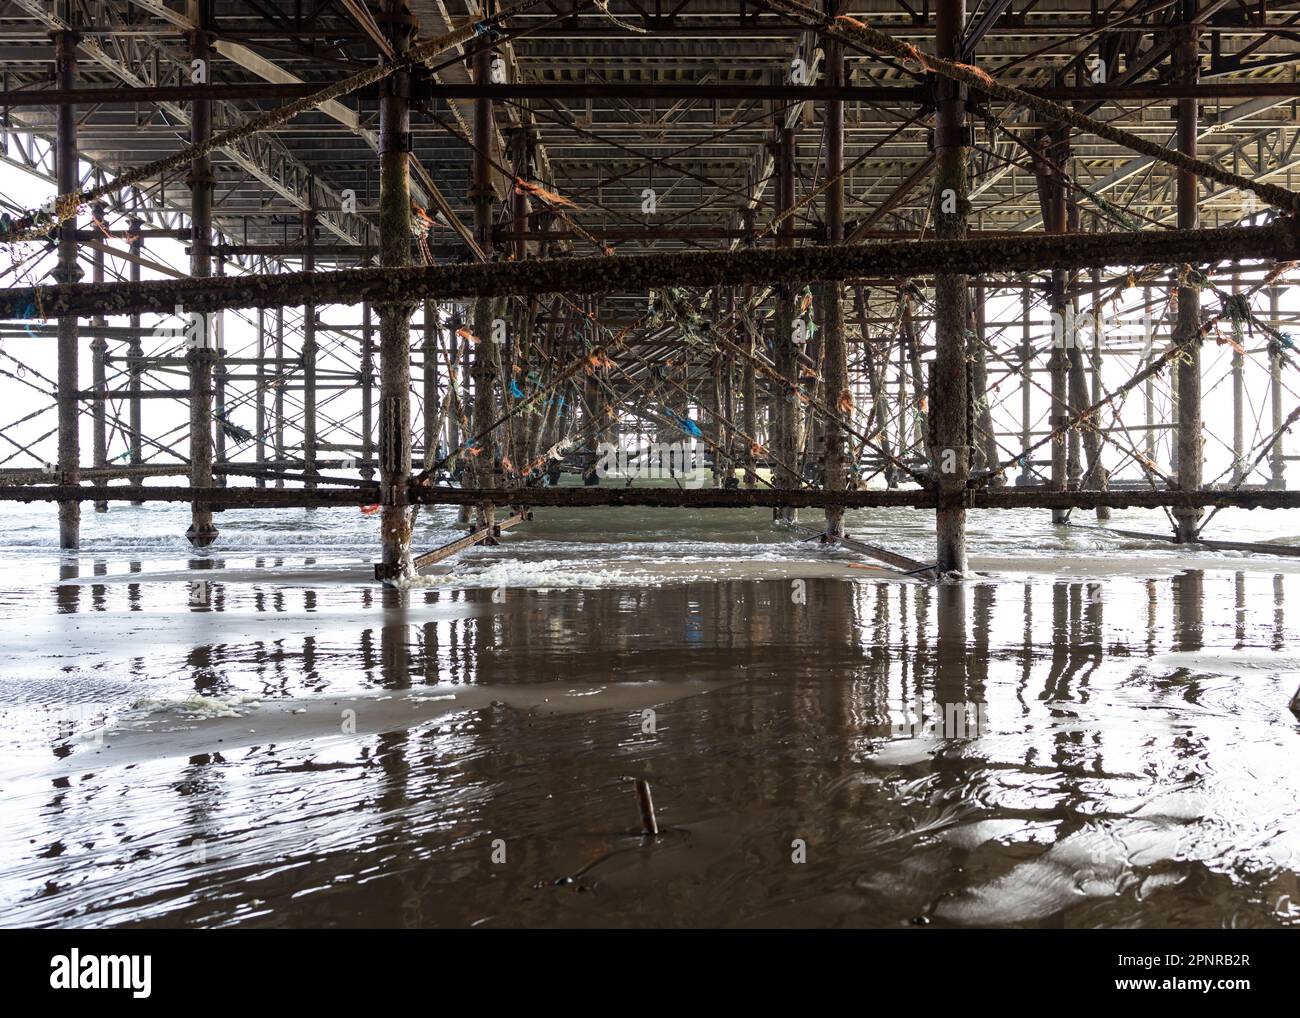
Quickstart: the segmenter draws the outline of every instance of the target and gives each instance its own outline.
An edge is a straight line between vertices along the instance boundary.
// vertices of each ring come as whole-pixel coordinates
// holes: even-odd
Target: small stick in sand
[[[636,788],[641,819],[643,836],[657,836],[659,833],[649,783],[644,779],[639,777],[636,781]]]

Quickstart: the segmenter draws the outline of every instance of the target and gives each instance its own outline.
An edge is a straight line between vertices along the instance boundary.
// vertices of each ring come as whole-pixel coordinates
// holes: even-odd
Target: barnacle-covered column
[[[968,300],[966,275],[939,273],[935,279],[936,354],[933,371],[930,413],[934,438],[934,476],[940,502],[936,511],[937,571],[965,573],[967,567],[964,496],[969,472],[967,354],[966,334]],[[936,235],[943,240],[966,237],[967,185],[964,89],[946,78],[935,81],[937,99],[935,139],[936,162],[935,215]],[[943,58],[960,59],[961,36],[965,20],[964,0],[939,0],[936,12],[937,53]]]
[[[143,465],[142,430],[142,402],[143,350],[140,331],[140,314],[133,314],[130,318],[130,335],[127,358],[128,367],[129,459],[130,466],[137,467]],[[143,238],[143,222],[133,215],[128,224],[129,251],[137,257],[129,265],[129,277],[132,282],[139,282],[141,267],[138,258],[142,254]],[[132,478],[130,484],[135,489],[143,488],[143,478],[137,475]],[[143,505],[141,501],[133,500],[131,505]]]
[[[381,520],[382,563],[378,573],[382,579],[397,579],[410,573],[411,514],[408,488],[411,474],[410,339],[409,322],[415,306],[413,302],[378,304],[380,339],[380,393],[379,460],[382,511]],[[380,102],[379,148],[380,170],[380,260],[383,267],[409,265],[411,241],[409,75],[399,70],[384,80]],[[383,0],[381,9],[391,47],[399,54],[408,49],[413,29],[404,0]]]
[[[198,490],[213,487],[213,369],[216,358],[214,326],[215,314],[195,313],[189,325],[187,359],[190,395],[189,447],[191,488]],[[191,215],[190,276],[206,278],[212,274],[211,250],[213,190],[211,159],[205,154],[192,160],[190,167]],[[191,19],[199,28],[191,35],[191,58],[208,66],[211,60],[211,40],[208,31],[210,12],[209,0],[191,0],[189,6]],[[186,536],[193,546],[201,548],[212,544],[218,536],[211,507],[196,497],[191,506],[191,522]],[[208,143],[212,133],[211,100],[197,99],[191,104],[191,142]]]
[[[94,402],[92,408],[93,440],[93,467],[101,469],[107,467],[107,356],[108,344],[103,330],[108,325],[103,315],[96,315],[92,320],[92,337],[91,341]],[[103,246],[96,244],[92,257],[92,280],[97,283],[103,283],[105,263]],[[104,203],[96,203],[93,214],[101,223],[106,213]],[[107,500],[96,500],[94,504],[94,512],[105,513],[109,510]]]
[[[1203,462],[1201,406],[1201,330],[1199,289],[1188,277],[1190,266],[1183,265],[1176,297],[1178,304],[1174,339],[1179,348],[1176,373],[1178,381],[1178,484],[1183,491],[1198,491],[1202,485]],[[1179,27],[1174,52],[1175,76],[1181,85],[1195,85],[1199,77],[1198,31],[1195,23],[1196,0],[1184,0],[1183,7],[1186,23]],[[1198,186],[1196,173],[1180,169],[1177,173],[1177,225],[1179,229],[1195,229],[1198,224]],[[1181,97],[1178,101],[1178,150],[1195,158],[1197,145],[1197,99]],[[1176,541],[1195,541],[1202,510],[1195,508],[1175,508]]]
[[[474,301],[472,330],[478,342],[473,351],[472,374],[474,389],[472,427],[475,434],[473,447],[468,450],[474,481],[479,488],[498,487],[498,478],[495,463],[497,448],[495,436],[489,429],[497,417],[498,363],[499,352],[491,345],[500,337],[494,326],[498,301],[481,296]],[[493,242],[492,219],[493,198],[490,153],[494,140],[492,104],[490,99],[481,97],[474,100],[473,117],[473,176],[470,197],[474,205],[475,238],[483,252],[490,257]],[[484,45],[473,56],[473,71],[476,84],[487,85],[491,83],[491,50]],[[495,508],[490,502],[480,506],[479,524],[491,528],[495,523]]]
[[[63,484],[77,484],[80,480],[80,461],[78,388],[78,322],[75,314],[59,316],[57,324],[57,362],[58,466]],[[59,194],[70,194],[79,190],[78,152],[76,134],[76,108],[72,103],[58,105],[56,124],[56,181]],[[58,264],[53,274],[59,283],[76,282],[82,274],[77,262],[76,219],[75,214],[58,228]],[[71,89],[76,81],[76,35],[68,30],[55,34],[56,73],[60,90]],[[58,504],[60,548],[75,549],[79,547],[80,503],[75,500]]]
[[[841,304],[841,283],[829,281],[824,287],[824,344],[825,400],[839,416],[851,418],[853,403],[848,377],[847,348]],[[844,242],[844,184],[842,176],[844,161],[844,112],[842,99],[827,100],[825,114],[826,151],[825,174],[829,183],[826,194],[826,219],[829,244],[836,245]],[[847,491],[849,479],[849,464],[845,446],[846,436],[838,415],[826,418],[824,434],[824,484],[828,491]],[[844,85],[845,71],[842,45],[837,38],[825,38],[826,85],[837,88]],[[826,536],[833,539],[844,536],[843,508],[829,507],[825,509]],[[827,16],[834,17],[838,12],[839,0],[827,0]]]

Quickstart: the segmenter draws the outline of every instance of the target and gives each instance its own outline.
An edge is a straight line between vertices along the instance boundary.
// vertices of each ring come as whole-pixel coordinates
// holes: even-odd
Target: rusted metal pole
[[[999,461],[998,450],[992,417],[991,400],[988,390],[987,356],[986,352],[987,334],[986,289],[984,280],[981,276],[974,285],[974,335],[975,339],[971,353],[971,381],[973,389],[969,397],[977,408],[976,418],[979,434],[975,450],[979,465],[986,470],[995,469]],[[996,477],[989,482],[995,486],[1004,483],[1002,478]]]
[[[96,398],[92,404],[93,444],[93,468],[102,469],[107,468],[107,402],[104,396],[108,389],[106,374],[106,358],[108,345],[103,330],[108,324],[102,315],[96,315],[91,322],[92,337],[90,347],[92,354],[92,383]],[[95,245],[92,256],[92,280],[97,283],[104,282],[104,250],[102,245]],[[93,215],[102,222],[107,209],[101,202],[94,206]],[[93,510],[98,513],[108,512],[107,501],[98,500],[93,503]]]
[[[939,573],[967,571],[966,534],[966,511],[961,501],[969,475],[967,342],[967,276],[942,272],[935,277],[935,319],[936,351],[931,382],[930,412],[935,445],[933,467],[939,501],[936,511],[936,567]],[[967,162],[964,88],[946,79],[936,82],[934,227],[940,240],[964,238],[967,227]],[[965,0],[938,0],[936,8],[936,47],[938,56],[961,60],[961,39],[965,21]]]
[[[876,359],[877,352],[874,348],[869,327],[869,291],[860,286],[855,288],[855,297],[862,341],[862,347],[878,441],[885,456],[883,474],[887,488],[894,488],[897,482],[896,469],[892,461],[893,454],[890,438],[886,368],[889,363],[888,349],[880,351],[880,363]]]
[[[140,333],[140,314],[130,316],[131,336],[128,343],[129,436],[129,462],[132,467],[142,466],[143,461],[142,434],[142,408],[141,399],[143,368],[143,350]],[[143,251],[143,222],[134,214],[128,223],[129,252],[138,259]],[[140,279],[141,266],[137,259],[129,262],[129,279],[137,283]],[[142,487],[142,478],[132,478],[131,487]],[[139,501],[133,501],[131,505],[141,505]]]
[[[1202,455],[1200,289],[1184,278],[1177,290],[1178,303],[1175,341],[1181,349],[1176,371],[1178,379],[1178,483],[1182,491],[1198,491],[1202,485],[1203,463]],[[1198,28],[1195,23],[1197,0],[1183,0],[1184,25],[1179,26],[1174,52],[1175,77],[1182,83],[1195,84],[1199,78]],[[1194,229],[1198,224],[1198,181],[1194,173],[1180,168],[1177,172],[1177,224],[1180,229]],[[1196,157],[1198,104],[1194,97],[1178,100],[1178,149],[1186,155]],[[1176,537],[1179,542],[1195,541],[1201,513],[1197,508],[1175,508]],[[1185,265],[1182,272],[1185,277],[1191,267]]]
[[[189,327],[189,349],[187,354],[190,394],[190,482],[194,489],[213,487],[212,407],[214,351],[213,314],[195,313]],[[211,276],[212,197],[213,193],[211,159],[203,156],[192,161],[190,168],[191,213],[190,274],[195,277]],[[210,13],[210,0],[188,0],[189,18],[199,27],[191,34],[191,58],[211,66]],[[186,533],[190,543],[199,548],[210,546],[218,536],[210,506],[196,499],[191,505],[191,523]],[[211,100],[201,99],[191,103],[191,142],[205,144],[212,132]]]
[[[744,359],[742,380],[743,426],[747,435],[757,438],[759,415],[757,379],[754,361],[757,340],[756,331],[751,322],[743,323],[745,339],[742,343],[749,356]],[[744,460],[744,487],[754,488],[758,482],[757,461],[759,451],[756,447],[757,442],[748,444]],[[753,246],[754,212],[752,208],[747,207],[742,210],[742,221],[748,241],[747,246]],[[740,303],[742,307],[747,307],[752,295],[752,289],[747,287],[740,292]],[[770,430],[767,441],[771,441]]]
[[[1232,485],[1237,486],[1244,482],[1246,471],[1245,457],[1244,410],[1245,397],[1244,390],[1244,355],[1241,350],[1234,348],[1231,358],[1232,404],[1233,435],[1232,442],[1233,453],[1232,476]],[[1240,290],[1239,276],[1235,271],[1232,275],[1232,291],[1235,296]]]
[[[1154,377],[1149,376],[1143,384],[1145,433],[1144,446],[1144,455],[1154,464],[1156,455],[1155,402]],[[1143,289],[1144,325],[1144,361],[1149,362],[1154,357],[1155,319],[1151,313],[1152,293],[1150,286]]]
[[[1076,325],[1067,293],[1067,272],[1057,268],[1051,275],[1049,298],[1052,338],[1048,366],[1050,378],[1050,402],[1049,427],[1054,431],[1060,428],[1070,419],[1066,346],[1075,342]],[[1046,232],[1063,233],[1067,231],[1068,209],[1063,183],[1051,176],[1049,168],[1045,166],[1039,176],[1039,186],[1043,199]],[[1067,491],[1069,467],[1068,459],[1069,439],[1068,434],[1060,434],[1051,442],[1050,487],[1056,491]],[[1069,156],[1069,138],[1064,129],[1045,132],[1042,137],[1046,162],[1064,171]],[[1068,520],[1068,511],[1056,508],[1052,514],[1052,523],[1063,524]]]
[[[1269,488],[1285,489],[1285,458],[1282,431],[1284,417],[1282,375],[1282,351],[1279,343],[1272,341],[1269,347],[1269,361],[1272,431],[1277,437],[1271,450]],[[1268,289],[1270,324],[1275,328],[1279,327],[1279,307],[1280,287],[1273,286]]]
[[[423,307],[422,375],[423,389],[423,465],[426,469],[437,460],[439,411],[437,383],[437,359],[439,324],[437,305],[431,301],[424,301]]]
[[[229,372],[224,360],[224,351],[222,347],[222,337],[220,333],[214,333],[215,342],[213,372],[213,408],[216,425],[213,429],[213,438],[215,454],[215,464],[224,466],[228,463],[226,434],[222,424],[226,417],[226,394]],[[217,277],[224,276],[224,256],[217,254],[215,263]],[[215,477],[214,482],[217,487],[226,487],[226,476],[218,471],[214,470]]]
[[[490,425],[497,419],[496,394],[498,383],[494,339],[495,302],[487,297],[481,297],[474,302],[473,332],[479,341],[473,352],[472,374],[474,383],[473,426],[477,435],[482,435],[473,453],[471,475],[480,487],[496,486],[497,441]],[[485,255],[490,255],[493,243],[492,228],[492,211],[494,200],[492,185],[492,150],[495,140],[492,101],[485,97],[473,101],[473,176],[470,194],[474,207],[475,238]],[[480,47],[473,57],[474,81],[479,84],[490,84],[492,52],[488,47]],[[480,525],[491,528],[495,520],[495,507],[487,502],[480,509]]]
[[[461,358],[458,331],[461,326],[461,320],[457,312],[453,312],[449,326],[449,346],[448,355],[449,369],[446,398],[450,400],[453,396],[453,386],[458,386],[464,376],[460,369]],[[448,419],[448,449],[459,448],[461,442],[458,413],[450,413]],[[462,385],[458,390],[456,403],[463,411],[464,390]]]
[[[1021,469],[1016,481],[1016,485],[1025,486],[1033,484],[1033,474],[1030,459],[1030,450],[1032,443],[1032,378],[1034,354],[1031,332],[1032,294],[1028,277],[1021,277],[1021,319],[1022,323],[1020,385],[1021,399]]]
[[[259,308],[256,313],[256,353],[255,376],[256,393],[255,412],[255,462],[260,466],[266,462],[266,429],[267,425],[266,402],[267,377],[266,372],[266,326],[264,310]],[[255,487],[264,488],[266,484],[266,477],[258,477],[255,481]]]
[[[643,836],[657,836],[659,831],[649,783],[644,778],[636,778],[636,789]]]
[[[1102,440],[1098,422],[1093,421],[1082,425],[1075,433],[1080,433],[1087,467],[1080,486],[1095,490],[1106,490],[1108,478],[1101,460],[1102,452]],[[1070,409],[1072,414],[1077,416],[1091,405],[1088,377],[1085,368],[1080,330],[1074,330],[1074,342],[1067,351],[1068,361]],[[1109,511],[1103,507],[1098,510],[1098,519],[1109,519]]]
[[[273,412],[273,449],[275,462],[282,465],[285,461],[284,368],[284,309],[281,305],[275,309],[275,362],[277,366],[274,387]],[[275,488],[284,488],[284,478],[277,478]]]
[[[361,445],[360,454],[361,462],[360,473],[362,478],[369,481],[374,479],[374,450],[373,437],[374,433],[373,412],[374,378],[374,330],[370,303],[366,302],[362,307],[362,339],[360,373],[361,393]]]
[[[301,368],[303,391],[302,447],[304,486],[309,490],[316,488],[317,432],[317,364],[318,348],[316,335],[317,325],[316,305],[308,302],[303,309],[303,325],[301,351]],[[308,206],[302,213],[303,252],[302,267],[305,272],[315,272],[316,203],[315,198],[315,179],[308,181]]]
[[[78,321],[75,315],[59,316],[57,349],[58,467],[64,484],[78,484],[80,448],[77,394],[79,389],[78,362]],[[76,133],[76,107],[70,104],[59,107],[56,113],[56,176],[59,194],[67,194],[79,189],[79,157]],[[53,273],[60,282],[75,282],[81,277],[81,270],[77,262],[76,215],[60,226],[58,233],[58,264]],[[76,35],[69,30],[55,34],[56,74],[61,88],[72,88],[76,76]],[[68,501],[58,504],[60,549],[79,548],[80,502]]]
[[[847,347],[843,318],[841,284],[829,281],[824,288],[824,361],[825,401],[846,417],[853,415],[853,401],[848,378]],[[841,99],[827,101],[825,113],[826,155],[824,174],[831,183],[827,190],[825,211],[829,243],[843,243],[845,187],[842,174],[844,162],[844,107]],[[836,416],[826,420],[824,431],[824,485],[830,491],[848,490],[849,482],[849,463],[846,451],[846,436]],[[838,38],[828,36],[823,39],[826,85],[842,87],[845,77],[843,47]],[[843,511],[836,506],[825,509],[825,535],[830,539],[844,537]],[[839,13],[840,0],[826,0],[827,15],[833,17]]]
[[[1105,327],[1101,301],[1101,269],[1095,266],[1092,272],[1092,282],[1095,288],[1092,309],[1092,331],[1089,368],[1091,382],[1090,399],[1080,409],[1100,402],[1102,398],[1102,344]],[[1102,433],[1098,423],[1094,421],[1084,426],[1084,442],[1088,465],[1087,486],[1097,490],[1109,490],[1109,472],[1103,462]],[[1112,517],[1109,507],[1099,506],[1096,510],[1096,519],[1105,521]]]
[[[775,450],[781,463],[775,470],[776,488],[797,489],[801,480],[793,471],[793,465],[799,463],[801,414],[798,393],[799,375],[798,352],[794,339],[794,282],[784,281],[778,285],[774,325],[774,364],[777,372],[791,384],[780,385],[771,392],[771,421]],[[793,128],[784,127],[780,130],[777,157],[779,193],[778,212],[786,212],[794,206],[796,174],[795,134]],[[778,229],[777,247],[794,248],[794,217],[786,215]],[[797,522],[797,508],[778,508],[773,517],[788,522]]]
[[[409,323],[414,304],[393,302],[379,305],[381,378],[379,440],[382,557],[381,578],[395,579],[413,572],[410,553],[412,524],[408,490],[411,473],[410,345]],[[380,230],[381,264],[384,268],[409,265],[411,240],[410,154],[409,73],[403,69],[389,75],[380,104],[379,154],[380,162]],[[382,0],[381,8],[389,41],[399,56],[408,49],[413,30],[404,0]]]

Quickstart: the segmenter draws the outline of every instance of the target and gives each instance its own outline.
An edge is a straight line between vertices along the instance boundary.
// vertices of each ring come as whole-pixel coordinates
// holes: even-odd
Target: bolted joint
[[[410,100],[413,94],[411,75],[403,72],[395,72],[382,79],[379,83],[378,90],[381,98],[394,98]]]
[[[380,132],[378,155],[382,156],[390,154],[410,154],[413,150],[412,133],[408,130],[397,132]]]

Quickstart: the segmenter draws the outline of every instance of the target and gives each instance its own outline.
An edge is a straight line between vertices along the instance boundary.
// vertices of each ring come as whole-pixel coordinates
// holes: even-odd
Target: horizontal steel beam
[[[839,281],[884,276],[911,278],[941,273],[968,275],[1132,265],[1203,263],[1230,260],[1300,261],[1300,225],[1286,216],[1267,226],[1093,234],[1027,234],[1018,239],[992,238],[916,241],[761,250],[701,251],[469,264],[376,268],[110,283],[82,283],[0,289],[0,319],[18,320],[64,316],[121,315],[174,310],[178,305],[191,312],[313,304],[339,304],[408,305],[421,300],[555,293],[641,293],[665,287],[760,286],[779,281]]]
[[[939,495],[929,490],[883,490],[849,491],[754,489],[599,487],[553,487],[518,489],[469,489],[412,485],[410,496],[413,505],[476,505],[487,501],[499,506],[591,508],[605,506],[633,506],[651,508],[756,508],[789,507],[900,508],[934,509]],[[194,488],[187,486],[129,486],[26,485],[0,485],[0,501],[12,502],[128,500],[158,502],[186,502],[198,500],[215,507],[350,507],[378,502],[379,486],[367,485],[341,490],[324,489]],[[960,503],[976,509],[1085,508],[1226,507],[1276,509],[1300,509],[1300,490],[1202,491],[1059,491],[1021,487],[967,490],[959,498]]]
[[[617,99],[632,100],[700,100],[851,101],[928,104],[932,98],[928,86],[850,85],[845,86],[692,82],[560,82],[489,84],[466,83],[432,83],[416,98],[456,100],[489,99],[500,101]],[[320,90],[320,83],[266,83],[244,84],[178,85],[131,88],[94,88],[0,91],[0,107],[14,108],[77,105],[120,105],[201,100],[248,101],[268,100],[291,101]],[[1026,87],[1025,92],[1059,101],[1152,100],[1247,98],[1300,98],[1300,81],[1207,81],[1190,85],[1153,82]],[[377,89],[372,87],[352,93],[356,98],[377,99]]]

